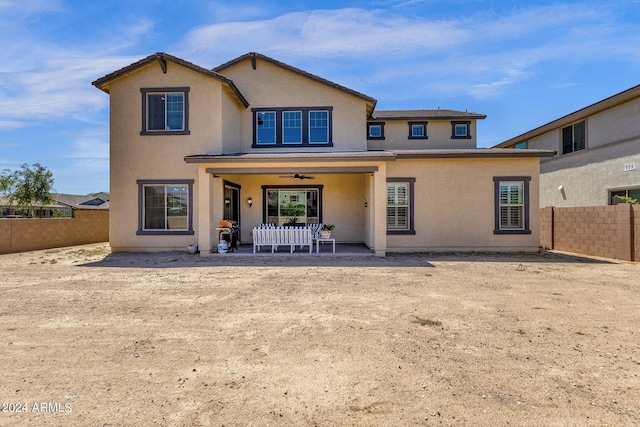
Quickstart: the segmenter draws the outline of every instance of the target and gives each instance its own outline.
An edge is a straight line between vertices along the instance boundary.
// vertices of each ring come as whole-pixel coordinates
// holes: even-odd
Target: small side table
[[[335,252],[335,238],[317,238],[316,241],[316,253],[319,253],[319,246],[320,242],[331,242],[332,244],[332,249],[334,254]]]

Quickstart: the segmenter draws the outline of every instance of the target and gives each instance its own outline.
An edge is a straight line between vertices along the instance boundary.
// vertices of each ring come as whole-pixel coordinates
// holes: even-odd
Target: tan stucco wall
[[[197,167],[185,163],[183,159],[187,155],[222,151],[222,105],[229,109],[229,104],[221,101],[227,95],[222,89],[220,82],[170,62],[166,65],[168,71],[165,75],[156,62],[111,83],[110,90],[111,133],[110,140],[110,157],[111,165],[110,188],[111,195],[110,240],[113,250],[161,250],[182,249],[196,240],[194,236],[137,236],[138,218],[138,188],[136,183],[138,179],[195,179],[194,194],[198,192]],[[139,88],[189,87],[189,123],[190,135],[140,135],[142,115],[142,95]],[[198,219],[198,198],[194,196],[194,225]]]
[[[333,147],[314,146],[313,151],[366,151],[366,103],[360,99],[269,63],[258,59],[256,71],[252,68],[251,61],[246,61],[223,71],[224,75],[232,80],[251,105],[242,115],[241,135],[242,143],[239,151],[246,152],[252,151],[253,133],[253,116],[250,108],[287,107],[303,106],[308,107],[333,107],[332,118]],[[284,148],[260,147],[256,150],[263,152],[275,151],[280,153]],[[291,147],[284,150],[290,151],[296,148]]]
[[[387,246],[388,252],[426,250],[442,251],[447,250],[492,250],[537,251],[539,246],[538,212],[538,159],[456,159],[400,160],[388,164],[388,177],[415,177],[415,209],[414,213],[416,235],[388,235]],[[530,176],[530,220],[532,233],[528,235],[494,235],[494,176]]]
[[[469,149],[476,148],[476,121],[472,119],[470,127],[471,138],[467,139],[457,139],[451,138],[452,132],[451,120],[427,120],[427,139],[409,139],[409,120],[387,120],[384,126],[385,140],[367,140],[369,149],[385,149],[389,150],[400,149]],[[412,122],[417,122],[420,120],[412,120]]]

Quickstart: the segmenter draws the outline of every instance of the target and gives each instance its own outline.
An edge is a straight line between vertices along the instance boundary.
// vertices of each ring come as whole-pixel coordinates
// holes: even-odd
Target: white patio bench
[[[278,246],[290,246],[290,253],[294,252],[296,246],[304,247],[309,246],[309,253],[312,253],[313,243],[313,239],[312,230],[307,227],[278,227],[262,226],[254,228],[252,233],[253,239],[253,253],[256,253],[256,250],[260,251],[262,246],[271,246],[271,252],[274,253]]]

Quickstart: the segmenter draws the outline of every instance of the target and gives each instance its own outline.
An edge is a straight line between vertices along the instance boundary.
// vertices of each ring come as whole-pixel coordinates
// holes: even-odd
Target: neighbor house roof
[[[509,147],[519,142],[525,141],[555,129],[560,128],[587,117],[637,98],[640,97],[640,84],[631,88],[588,106],[576,111],[536,128],[496,145],[495,147]]]
[[[439,119],[443,120],[480,119],[485,119],[486,115],[472,112],[442,109],[430,109],[428,110],[378,110],[373,113],[371,119],[374,120],[414,120]]]
[[[109,209],[109,203],[110,197],[109,193],[102,192],[98,193],[93,193],[86,195],[75,195],[59,193],[53,195],[58,204],[65,205],[75,209]]]
[[[166,73],[167,67],[167,63],[171,62],[205,75],[219,81],[230,89],[237,101],[248,108],[249,103],[240,92],[232,81],[226,77],[214,71],[208,70],[192,63],[163,52],[158,52],[98,79],[92,82],[93,85],[107,93],[109,93],[111,82],[127,75],[141,68],[156,62],[161,66],[162,70]]]
[[[270,63],[276,66],[310,79],[363,100],[368,104],[367,113],[369,116],[374,109],[377,102],[377,100],[361,93],[318,76],[284,63],[271,58],[262,54],[254,52],[250,52],[218,66],[212,69],[214,72],[221,73],[225,70],[245,61],[250,60],[254,69],[257,69],[257,59]]]
[[[75,209],[109,209],[109,201],[110,197],[109,193],[102,192],[85,195],[77,195],[58,193],[52,193],[55,203],[46,205],[38,204],[35,206],[50,208],[64,208],[69,207]],[[10,206],[12,205],[7,197],[0,196],[0,206]]]

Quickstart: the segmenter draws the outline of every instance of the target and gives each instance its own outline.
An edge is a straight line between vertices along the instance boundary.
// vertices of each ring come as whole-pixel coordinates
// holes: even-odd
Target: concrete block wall
[[[541,216],[541,247],[575,253],[631,261],[640,260],[640,213],[640,205],[619,204],[614,206],[568,207],[563,208],[547,207],[540,210]]]
[[[105,210],[74,210],[74,218],[20,219],[0,219],[0,254],[21,252],[93,243],[109,241],[109,212]]]

